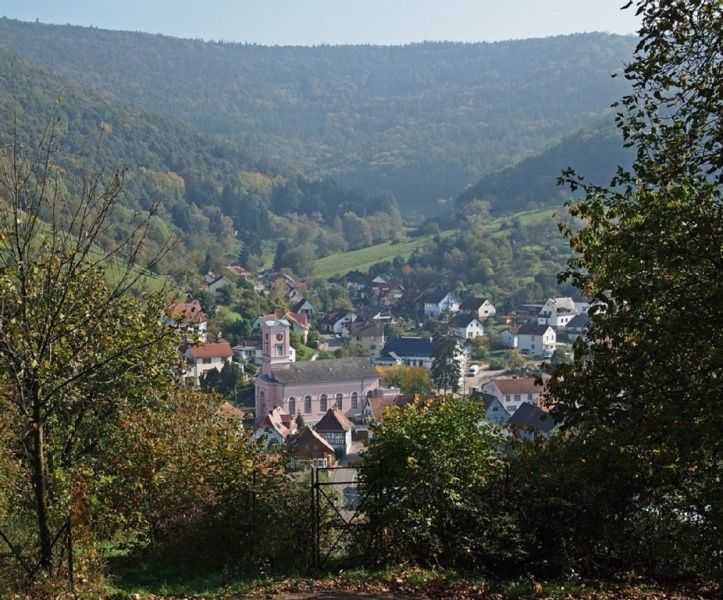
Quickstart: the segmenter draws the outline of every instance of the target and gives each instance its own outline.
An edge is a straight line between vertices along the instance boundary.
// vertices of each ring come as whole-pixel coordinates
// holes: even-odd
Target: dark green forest
[[[363,233],[351,241],[357,246],[394,238],[403,227],[395,199],[386,193],[373,197],[344,187],[329,178],[312,180],[282,169],[239,148],[228,141],[168,117],[147,113],[69,81],[63,81],[32,62],[0,50],[0,118],[6,142],[16,127],[24,144],[35,145],[52,119],[55,128],[53,148],[63,189],[74,192],[95,163],[109,175],[119,168],[123,173],[124,192],[113,216],[113,228],[107,236],[118,239],[129,230],[139,214],[157,210],[148,233],[149,252],[154,252],[170,237],[176,237],[180,244],[161,266],[164,271],[178,276],[204,268],[217,268],[225,261],[239,261],[255,267],[259,264],[263,240],[282,237],[292,244],[309,245],[311,257],[348,248],[343,229],[353,223]]]
[[[181,119],[283,163],[309,176],[331,175],[346,184],[369,191],[388,190],[396,196],[406,216],[430,216],[445,211],[439,199],[455,197],[465,185],[549,147],[582,127],[595,125],[613,101],[627,91],[624,78],[611,79],[631,53],[636,38],[603,34],[581,34],[550,38],[479,44],[425,43],[394,47],[370,46],[271,47],[177,39],[157,35],[27,23],[0,18],[0,46],[44,64],[58,74],[147,109]]]

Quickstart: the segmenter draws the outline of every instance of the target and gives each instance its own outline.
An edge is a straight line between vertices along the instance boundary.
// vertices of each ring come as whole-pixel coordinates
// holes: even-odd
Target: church
[[[306,425],[315,425],[333,405],[350,418],[361,416],[366,400],[379,386],[379,376],[368,358],[349,358],[293,362],[290,340],[290,323],[284,319],[275,318],[271,315],[261,321],[262,339],[262,364],[255,380],[255,408],[257,420],[261,419],[276,407],[293,416],[301,414]]]

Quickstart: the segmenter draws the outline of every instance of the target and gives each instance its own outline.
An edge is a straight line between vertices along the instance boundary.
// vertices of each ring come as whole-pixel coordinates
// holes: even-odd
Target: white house
[[[475,314],[471,314],[458,314],[455,319],[453,325],[458,337],[465,340],[480,337],[484,335],[484,330],[483,325],[476,316]]]
[[[294,434],[297,427],[294,417],[288,414],[284,413],[280,407],[276,407],[269,412],[260,423],[252,435],[252,440],[256,441],[263,440],[264,447],[268,448],[275,445],[282,447],[286,442],[290,435]]]
[[[386,341],[385,331],[386,327],[384,322],[372,320],[368,321],[359,319],[350,325],[350,340],[354,343],[358,344],[366,351],[375,353],[385,345]]]
[[[210,270],[204,277],[204,281],[206,282],[208,291],[215,300],[217,300],[221,289],[229,285],[233,284],[221,275]]]
[[[518,349],[524,354],[534,357],[550,357],[556,348],[556,333],[552,326],[544,324],[527,323],[521,326],[518,332]]]
[[[572,298],[568,297],[559,297],[555,298],[549,298],[538,314],[537,321],[539,325],[548,325],[554,327],[564,327],[568,322],[572,320],[577,313],[576,305]]]
[[[458,312],[460,303],[459,298],[453,292],[437,291],[426,295],[423,300],[423,308],[425,316],[432,316],[436,317],[446,311],[453,312]]]
[[[527,403],[536,404],[544,390],[544,385],[538,385],[535,378],[506,378],[496,379],[489,382],[482,386],[482,392],[496,398],[510,415],[514,413],[522,403]]]
[[[224,365],[232,361],[233,352],[228,341],[223,340],[218,342],[197,344],[188,346],[184,353],[186,360],[185,376],[192,378],[197,385],[200,383],[200,379],[205,372],[216,369],[220,372]]]
[[[332,333],[339,336],[348,337],[351,324],[357,319],[357,314],[349,309],[339,308],[331,311],[324,316],[319,322],[320,330],[325,333]]]
[[[174,303],[169,307],[167,312],[169,320],[169,324],[180,332],[185,340],[191,342],[196,341],[207,342],[207,328],[208,320],[199,302],[195,300],[191,302],[181,303]]]
[[[483,320],[495,315],[496,313],[496,307],[486,298],[479,298],[471,297],[464,300],[459,307],[459,312],[467,314],[474,314],[479,319]]]
[[[313,427],[316,432],[334,449],[336,455],[341,458],[345,456],[350,451],[352,439],[352,431],[353,427],[351,421],[335,406],[331,406],[321,419]]]
[[[513,349],[518,348],[519,344],[519,339],[518,335],[519,331],[519,326],[511,326],[499,333],[498,337],[500,344],[507,348]]]
[[[510,417],[510,412],[509,414],[497,397],[487,394],[485,394],[484,401],[485,419],[497,425],[502,426],[506,424]]]
[[[262,344],[261,340],[245,340],[232,348],[237,361],[241,363],[253,363],[257,365],[261,364],[263,357]]]

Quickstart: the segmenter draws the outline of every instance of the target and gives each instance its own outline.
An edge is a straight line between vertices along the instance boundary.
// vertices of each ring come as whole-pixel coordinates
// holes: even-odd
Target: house
[[[363,348],[365,352],[376,352],[386,344],[385,325],[382,321],[356,319],[356,321],[352,323],[349,329],[350,341],[359,345]]]
[[[244,279],[249,279],[253,277],[252,273],[243,267],[239,265],[226,265],[224,268],[227,272],[233,276]]]
[[[333,466],[336,460],[334,448],[318,433],[310,427],[305,427],[299,434],[290,438],[287,447],[291,456],[291,469],[298,469],[307,466],[322,468]]]
[[[542,410],[539,406],[527,403],[522,403],[508,420],[507,425],[515,434],[525,441],[531,441],[538,437],[549,439],[556,429],[558,425],[549,413]]]
[[[496,398],[509,414],[513,414],[522,403],[528,403],[537,404],[541,395],[544,391],[544,384],[538,384],[536,378],[529,377],[527,378],[502,378],[493,380],[487,383],[482,386],[482,392]]]
[[[206,342],[207,338],[207,330],[208,320],[199,302],[195,300],[191,302],[181,303],[174,303],[169,306],[167,313],[169,320],[169,324],[181,332],[184,339],[190,342],[197,341],[202,342]]]
[[[577,313],[576,305],[572,298],[568,297],[559,297],[555,298],[549,298],[538,314],[537,321],[539,325],[548,325],[552,327],[564,327]]]
[[[255,380],[255,399],[256,415],[264,415],[273,407],[278,406],[291,415],[303,414],[306,424],[314,424],[320,420],[333,403],[347,416],[360,415],[365,397],[379,386],[379,375],[367,358],[351,358],[319,360],[296,363],[291,360],[291,353],[289,323],[283,319],[270,319],[262,322],[262,364]]]
[[[518,336],[518,349],[524,354],[534,357],[548,357],[552,355],[556,346],[556,331],[550,326],[545,324],[527,323],[519,327]]]
[[[519,342],[518,334],[520,329],[519,326],[511,326],[501,332],[498,336],[499,341],[502,346],[513,349],[518,348]]]
[[[367,321],[373,320],[387,323],[392,321],[392,314],[390,309],[388,306],[378,305],[364,305],[357,312],[361,318]]]
[[[374,282],[377,280],[375,280],[370,285],[368,294],[373,302],[387,306],[391,306],[400,300],[404,294],[405,288],[399,283]]]
[[[232,348],[237,362],[242,363],[253,363],[257,365],[260,365],[262,361],[262,344],[260,340],[245,340]]]
[[[486,298],[479,298],[471,297],[466,299],[460,304],[459,309],[460,312],[466,314],[473,314],[479,319],[483,320],[496,314],[496,307]]]
[[[338,336],[349,337],[349,327],[357,318],[357,314],[351,310],[343,308],[339,308],[331,311],[319,320],[319,328],[321,332],[333,334]]]
[[[310,321],[316,313],[316,312],[313,306],[307,299],[302,297],[294,302],[291,307],[291,312],[305,314]]]
[[[308,334],[311,328],[308,317],[306,313],[299,313],[288,311],[285,313],[277,312],[266,315],[262,315],[255,320],[252,326],[252,330],[260,330],[262,321],[272,319],[285,319],[289,324],[292,331],[300,336],[304,344],[308,341]]]
[[[494,395],[490,394],[483,394],[483,400],[482,398],[485,414],[485,418],[486,420],[499,426],[504,426],[508,421],[510,417],[510,413],[505,408],[498,398]]]
[[[421,366],[431,370],[433,361],[434,347],[433,339],[430,337],[397,337],[389,340],[383,347],[379,355],[373,360],[374,364],[381,365],[396,365]]]
[[[222,289],[229,285],[232,285],[230,281],[223,277],[222,275],[212,271],[210,271],[204,276],[204,280],[207,286],[208,291],[216,302],[218,300],[221,289]]]
[[[484,329],[482,324],[474,313],[468,313],[464,314],[458,314],[453,321],[452,326],[456,332],[458,338],[465,340],[484,336]]]
[[[275,445],[280,447],[285,444],[290,435],[296,432],[297,427],[295,419],[290,415],[286,413],[279,407],[276,407],[268,412],[264,419],[260,422],[252,435],[252,440],[257,441],[262,439],[265,449]]]
[[[582,313],[577,315],[569,322],[565,328],[565,331],[568,341],[573,344],[578,338],[586,336],[590,321],[590,316],[586,313]]]
[[[325,439],[334,450],[337,457],[342,458],[348,454],[351,448],[352,434],[353,427],[351,422],[337,406],[333,406],[328,409],[326,413],[316,424],[313,428],[321,437]]]
[[[398,388],[391,388],[376,390],[366,399],[362,414],[365,419],[369,419],[377,421],[382,421],[387,407],[402,407],[414,401],[414,397],[409,395],[401,395]]]
[[[459,298],[453,292],[445,291],[436,291],[426,294],[423,298],[423,311],[425,316],[439,317],[444,312],[458,312],[460,303]]]
[[[198,385],[203,374],[208,371],[216,369],[220,372],[225,364],[230,363],[233,356],[233,352],[228,341],[223,340],[218,342],[194,344],[187,346],[184,353],[186,360],[185,376],[193,379],[194,383]]]
[[[575,307],[575,312],[578,314],[588,313],[589,308],[591,307],[591,303],[590,299],[585,296],[582,292],[578,291],[572,295],[572,299],[574,303]]]

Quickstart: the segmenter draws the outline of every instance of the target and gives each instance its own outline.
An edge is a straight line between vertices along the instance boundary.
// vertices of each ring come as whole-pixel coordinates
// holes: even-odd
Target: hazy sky
[[[259,43],[267,45],[284,44],[294,45],[371,43],[376,44],[398,44],[428,40],[482,41],[535,37],[586,31],[605,31],[617,33],[634,33],[638,23],[633,10],[619,11],[625,0],[0,0],[0,15],[28,21],[96,26],[102,28],[160,33],[180,37]]]

